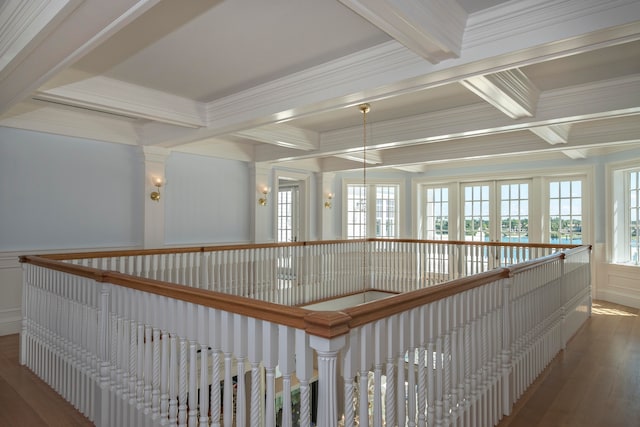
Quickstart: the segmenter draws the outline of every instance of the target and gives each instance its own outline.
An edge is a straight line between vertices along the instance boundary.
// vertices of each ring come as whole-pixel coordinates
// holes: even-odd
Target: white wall
[[[139,149],[133,146],[112,144],[0,127],[0,335],[17,332],[20,326],[21,288],[21,272],[18,255],[43,252],[109,248],[138,247],[142,242],[143,175]]]
[[[0,251],[64,249],[135,246],[141,243],[142,196],[142,178],[139,155],[135,147],[5,128],[0,128]]]
[[[108,249],[141,248],[144,244],[145,201],[149,198],[144,156],[139,146],[115,144],[0,127],[0,335],[19,332],[21,316],[21,269],[18,256],[25,254]],[[225,242],[246,242],[250,240],[250,202],[254,202],[246,163],[177,153],[171,153],[166,161],[165,170],[167,183],[162,189],[162,203],[156,207],[165,209],[164,240],[167,245],[205,244]]]
[[[213,243],[250,242],[250,226],[251,216],[248,204],[254,197],[253,185],[249,183],[249,169],[247,163],[243,162],[172,152],[166,161],[166,184],[164,188],[165,206],[165,244],[170,245],[184,245]]]

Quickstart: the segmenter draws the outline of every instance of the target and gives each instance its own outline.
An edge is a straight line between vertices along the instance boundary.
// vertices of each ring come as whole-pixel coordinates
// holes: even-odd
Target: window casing
[[[612,231],[611,260],[615,264],[640,265],[640,168],[621,168],[613,171],[611,186],[612,199],[610,205],[612,213],[611,233]]]

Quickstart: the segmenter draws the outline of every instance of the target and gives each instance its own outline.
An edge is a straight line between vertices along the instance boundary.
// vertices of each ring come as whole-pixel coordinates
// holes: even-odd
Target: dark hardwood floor
[[[640,310],[603,302],[595,301],[593,315],[570,342],[566,350],[556,357],[542,375],[517,403],[511,416],[502,420],[498,427],[551,427],[555,426],[572,427],[640,427]],[[86,426],[92,424],[31,372],[18,364],[18,335],[0,336],[0,426],[9,427],[38,426]]]

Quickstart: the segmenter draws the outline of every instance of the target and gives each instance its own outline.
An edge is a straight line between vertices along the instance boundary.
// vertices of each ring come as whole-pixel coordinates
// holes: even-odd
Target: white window
[[[613,199],[611,205],[613,210],[612,221],[612,263],[640,265],[640,255],[639,251],[640,243],[640,169],[636,168],[615,170],[613,174],[612,189]]]
[[[582,244],[583,213],[582,179],[567,179],[565,180],[551,180],[549,183],[549,222],[548,226],[550,243],[569,244]]]
[[[393,184],[346,184],[346,239],[353,239],[364,238],[373,236],[378,237],[393,238],[398,237],[398,221],[399,185]],[[366,209],[371,205],[376,209]]]

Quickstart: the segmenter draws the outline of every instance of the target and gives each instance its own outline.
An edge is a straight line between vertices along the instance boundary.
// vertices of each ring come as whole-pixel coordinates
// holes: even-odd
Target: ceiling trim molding
[[[432,63],[437,63],[444,59],[459,57],[467,18],[466,12],[454,1],[445,2],[434,0],[410,0],[402,2],[394,2],[387,0],[339,0],[345,5],[415,53]]]
[[[196,101],[106,77],[97,76],[60,86],[38,91],[34,94],[37,99],[79,107],[108,112],[170,124],[194,128],[206,126],[203,106]]]
[[[461,81],[462,85],[510,117],[516,119],[534,116],[539,95],[539,91],[526,75],[519,68],[490,74],[475,76]]]
[[[21,58],[20,66],[13,67],[0,80],[0,114],[27,97],[59,72],[160,1],[161,0],[121,0],[117,2],[91,1],[80,1],[72,12],[65,17],[64,24],[47,31],[47,36],[29,50],[28,54],[20,54]]]
[[[0,10],[0,75],[13,61],[17,61],[31,50],[52,28],[58,21],[84,0],[32,0],[28,1],[14,0],[8,0]]]
[[[9,116],[0,120],[0,126],[8,127],[74,137],[131,145],[138,145],[138,136],[135,123],[129,120],[100,116],[95,112],[91,118],[88,113],[74,111],[67,109],[45,107],[32,110],[34,111]]]
[[[522,0],[503,3],[498,7],[486,9],[469,15],[465,37],[464,49],[471,49],[479,46],[520,36],[531,31],[535,31],[539,37],[547,37],[551,39],[558,39],[560,28],[552,31],[551,28],[564,27],[564,31],[571,31],[575,24],[569,22],[584,19],[589,19],[591,24],[587,27],[594,31],[635,21],[640,11],[640,4],[635,0]]]
[[[280,125],[269,125],[245,130],[235,133],[234,136],[270,144],[287,148],[292,148],[307,151],[314,150],[318,148],[320,137],[319,133],[282,124]]]

